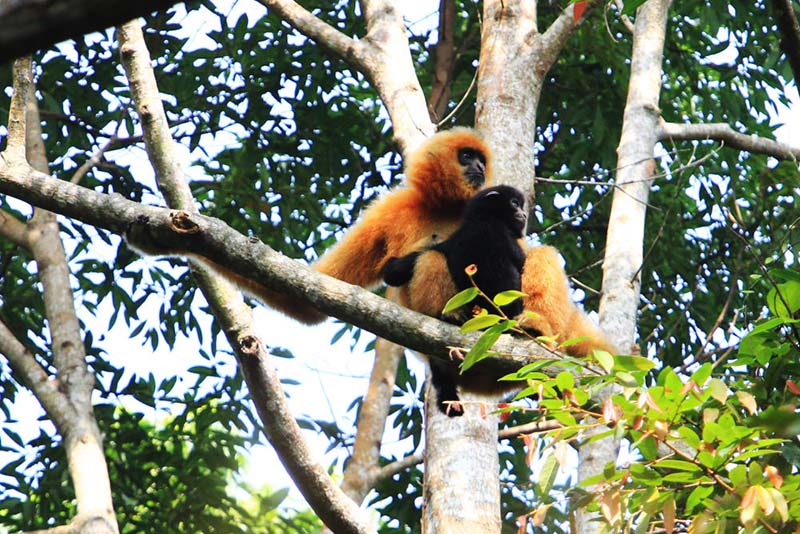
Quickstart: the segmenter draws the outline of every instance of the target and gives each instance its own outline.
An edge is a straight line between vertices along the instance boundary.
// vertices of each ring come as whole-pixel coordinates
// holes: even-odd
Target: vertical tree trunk
[[[477,87],[476,126],[486,137],[494,156],[494,171],[496,183],[512,185],[529,195],[533,194],[535,170],[534,165],[534,141],[537,107],[542,85],[543,72],[536,72],[533,61],[538,55],[530,44],[539,38],[536,26],[536,2],[515,0],[485,0],[483,7],[483,18]]]
[[[620,142],[618,148],[618,170],[609,221],[603,271],[602,294],[599,313],[602,328],[623,352],[630,352],[635,342],[637,314],[640,291],[640,270],[642,265],[645,219],[650,182],[655,172],[655,164],[652,158],[657,138],[663,50],[670,0],[649,0],[638,9],[634,29],[631,73]],[[605,438],[579,450],[579,481],[602,472],[605,463],[616,461],[619,444],[614,438]],[[582,512],[577,515],[577,533],[599,532],[599,523],[591,523],[592,514]],[[602,402],[616,391],[612,387],[597,395],[596,402]]]
[[[424,488],[425,504],[423,508],[422,529],[423,534],[497,533],[501,532],[498,445],[497,435],[498,417],[493,415],[482,416],[479,404],[470,402],[486,400],[463,392],[459,395],[465,403],[465,415],[451,419],[436,407],[436,395],[429,383],[426,394],[426,425]]]

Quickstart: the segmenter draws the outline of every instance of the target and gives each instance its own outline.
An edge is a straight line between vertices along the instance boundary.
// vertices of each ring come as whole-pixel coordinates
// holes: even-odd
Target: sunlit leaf
[[[495,295],[493,299],[493,303],[499,307],[505,306],[523,297],[528,296],[524,293],[519,291],[513,290],[508,290],[499,293]]]
[[[468,333],[480,330],[483,330],[499,323],[503,318],[497,315],[491,314],[484,314],[473,318],[464,323],[461,327],[461,331],[464,333]]]
[[[471,287],[461,291],[448,300],[442,312],[444,314],[450,313],[473,301],[479,294],[478,288]]]

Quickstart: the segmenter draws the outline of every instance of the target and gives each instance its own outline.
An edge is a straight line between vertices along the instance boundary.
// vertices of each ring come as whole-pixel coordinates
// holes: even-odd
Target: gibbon
[[[457,127],[434,135],[409,156],[406,163],[406,184],[388,192],[369,206],[356,224],[347,230],[341,240],[311,266],[316,270],[352,284],[371,289],[382,281],[381,272],[389,258],[404,256],[448,237],[456,228],[467,201],[491,179],[491,163],[489,149],[477,132],[469,128]],[[223,269],[226,275],[234,279],[245,291],[266,304],[306,324],[316,324],[328,317],[310,305],[266,288],[254,281],[242,277]],[[408,288],[401,288],[399,302],[409,307]],[[438,287],[436,280],[446,273],[446,269],[430,279],[430,287]],[[442,305],[447,301],[448,297],[441,301]]]
[[[482,190],[467,203],[461,223],[455,232],[444,241],[400,258],[390,258],[382,272],[384,280],[390,286],[401,286],[413,281],[416,267],[424,268],[425,263],[432,262],[438,266],[444,256],[451,281],[447,286],[458,292],[473,286],[465,270],[469,266],[474,264],[477,270],[471,277],[476,286],[490,299],[500,292],[508,290],[520,290],[522,269],[525,261],[525,254],[519,242],[523,236],[528,217],[523,208],[525,199],[519,190],[507,185],[501,185]],[[415,309],[428,309],[433,306],[426,303],[430,293],[417,291],[409,295],[410,306]],[[522,302],[518,300],[503,307],[504,315],[514,317],[522,313]],[[481,296],[468,306],[476,305],[494,314],[494,305]],[[452,319],[460,323],[472,316],[471,310],[462,310],[461,316]]]
[[[473,129],[459,127],[434,134],[408,157],[406,163],[406,184],[388,192],[366,209],[358,222],[346,231],[342,239],[311,266],[316,270],[352,284],[370,288],[381,282],[381,273],[390,257],[402,257],[446,239],[455,231],[468,200],[492,180],[491,152],[481,136]],[[527,250],[521,277],[522,291],[527,294],[522,303],[525,310],[534,312],[534,318],[526,317],[523,326],[562,341],[576,337],[586,337],[586,341],[566,347],[568,353],[578,356],[586,355],[596,348],[616,352],[613,346],[588,318],[570,299],[568,282],[555,249],[544,245]],[[456,292],[444,256],[435,261],[427,261],[415,267],[415,274],[410,283],[400,289],[400,303],[431,316],[438,317],[445,304]],[[267,288],[203,257],[199,257],[239,285],[244,291],[265,304],[305,324],[316,324],[326,319],[326,315],[310,305],[290,296]],[[147,254],[169,254],[143,239],[128,234],[128,243]]]
[[[525,199],[522,193],[513,187],[502,185],[480,191],[467,203],[460,226],[449,238],[422,251],[415,252],[401,258],[391,258],[382,272],[387,285],[400,286],[408,283],[419,275],[414,269],[429,262],[439,265],[443,256],[455,291],[460,291],[476,285],[485,295],[468,304],[454,316],[441,318],[460,324],[471,317],[473,307],[478,306],[492,313],[497,311],[489,299],[506,290],[521,290],[521,273],[526,256],[518,241],[524,234],[527,216],[523,208]],[[475,372],[483,375],[483,367],[468,371],[462,378],[455,363],[437,359],[430,359],[431,380],[437,396],[437,405],[441,411],[451,417],[464,415],[463,408],[460,404],[456,386],[461,384],[472,389],[482,385],[492,392],[509,388],[509,383],[498,384],[496,380],[477,383],[470,379]],[[501,308],[506,317],[514,317],[522,312],[522,302],[517,300]],[[424,307],[428,293],[411,293],[410,306]],[[477,268],[471,281],[465,270],[471,264]]]

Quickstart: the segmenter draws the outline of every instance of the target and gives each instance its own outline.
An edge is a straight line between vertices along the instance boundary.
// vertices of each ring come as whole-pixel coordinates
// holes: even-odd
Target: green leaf
[[[655,362],[641,356],[629,355],[613,355],[614,364],[613,365],[614,369],[624,371],[649,371],[655,367]]]
[[[700,438],[692,429],[687,426],[682,426],[677,429],[678,433],[689,446],[694,449],[698,449],[701,442]]]
[[[540,474],[538,483],[539,491],[539,495],[544,496],[549,495],[555,481],[558,470],[558,464],[554,453],[551,453],[544,461]]]
[[[626,387],[637,387],[641,385],[639,381],[630,373],[624,372],[615,372],[615,376],[620,384]]]
[[[686,513],[691,514],[707,497],[713,493],[714,486],[704,485],[702,486],[697,486],[690,494],[686,502]]]
[[[484,332],[476,342],[474,346],[470,349],[460,367],[462,373],[466,371],[481,360],[492,355],[489,350],[499,337],[505,330],[505,325],[502,323],[492,327]]]
[[[567,371],[562,371],[555,377],[556,385],[560,390],[564,391],[569,390],[574,388],[574,375]]]
[[[661,468],[671,469],[694,472],[701,471],[702,469],[701,467],[693,463],[687,461],[670,459],[666,459],[658,462],[657,466]]]
[[[523,297],[527,296],[526,294],[520,291],[514,290],[508,290],[499,293],[494,296],[493,300],[494,304],[500,307],[505,306]]]
[[[632,463],[630,466],[630,471],[632,478],[635,482],[649,486],[656,486],[660,485],[663,479],[655,470],[647,468],[646,466],[640,463]]]
[[[630,16],[630,15],[634,15],[636,11],[646,0],[625,0],[623,6],[622,14]]]
[[[561,343],[560,342],[558,347],[563,348],[583,342],[591,338],[587,336],[579,336],[572,338],[568,339]]]
[[[696,371],[691,376],[690,380],[694,381],[698,386],[702,387],[710,376],[713,369],[712,363],[705,363]]]
[[[478,289],[474,287],[470,287],[458,293],[448,300],[442,312],[444,314],[452,312],[458,309],[472,301],[479,295]]]
[[[594,357],[600,365],[607,373],[611,373],[614,366],[614,358],[611,354],[606,351],[600,350],[596,350],[592,353]]]
[[[467,333],[485,329],[499,323],[503,318],[497,315],[491,314],[482,314],[467,321],[461,326],[461,330],[463,333]]]
[[[707,386],[710,391],[712,398],[724,405],[730,393],[725,383],[721,379],[717,378],[712,378]]]

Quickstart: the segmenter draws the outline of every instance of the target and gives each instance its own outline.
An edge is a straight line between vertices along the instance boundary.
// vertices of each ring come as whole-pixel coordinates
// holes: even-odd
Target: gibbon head
[[[423,193],[427,201],[444,206],[455,204],[462,204],[485,185],[491,182],[491,155],[488,147],[478,132],[470,128],[458,127],[435,134],[410,155],[406,164],[406,174],[409,185]]]
[[[463,221],[477,223],[485,225],[494,222],[506,226],[514,237],[519,238],[523,237],[527,222],[527,214],[525,210],[525,197],[518,189],[507,185],[499,185],[482,190],[467,203],[463,217]]]

